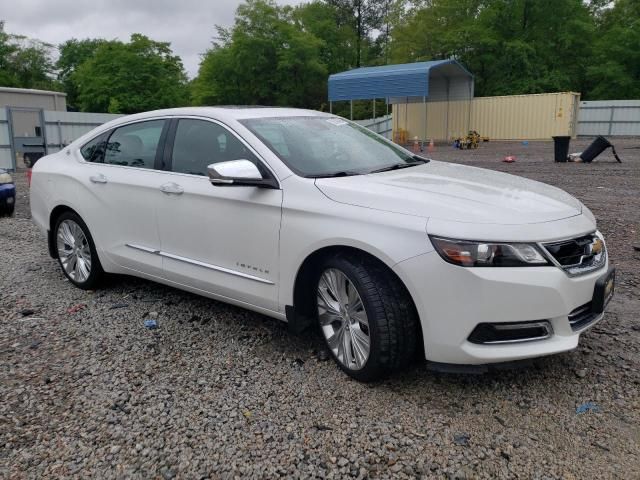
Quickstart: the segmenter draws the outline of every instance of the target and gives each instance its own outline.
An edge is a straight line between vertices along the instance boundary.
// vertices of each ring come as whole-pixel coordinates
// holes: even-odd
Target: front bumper
[[[553,354],[573,349],[577,346],[580,333],[602,319],[603,315],[594,316],[583,329],[572,329],[568,317],[571,312],[592,300],[596,281],[607,271],[608,263],[602,268],[582,276],[570,277],[558,267],[469,268],[460,267],[444,262],[437,253],[431,252],[399,263],[394,268],[409,290],[413,298],[421,320],[426,359],[434,362],[472,365],[511,361]],[[518,343],[485,345],[468,342],[468,338],[477,325],[484,323],[528,322],[546,320],[552,325],[553,333],[546,339]]]
[[[16,189],[14,184],[8,183],[10,184],[0,184],[0,206],[7,206],[15,204]]]

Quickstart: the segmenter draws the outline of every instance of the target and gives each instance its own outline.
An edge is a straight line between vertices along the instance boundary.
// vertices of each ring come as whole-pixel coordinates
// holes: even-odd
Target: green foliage
[[[83,111],[122,113],[127,114],[156,109],[186,105],[188,97],[186,84],[187,80],[180,58],[174,55],[168,43],[154,41],[141,34],[132,34],[129,44],[118,41],[104,41],[99,43],[91,56],[83,61],[70,75],[70,80],[77,90],[77,103]]]
[[[294,7],[280,7],[271,0],[249,0],[238,9],[235,25],[228,29],[218,29],[219,39],[204,56],[198,77],[193,81],[192,100],[195,104],[234,103],[303,106],[326,109],[326,75],[356,67],[361,63],[371,65],[454,58],[460,61],[475,75],[476,96],[505,95],[559,91],[579,91],[585,98],[638,97],[640,58],[640,14],[637,0],[618,0],[612,7],[607,0],[386,0],[316,0]],[[354,105],[355,118],[371,114],[371,101]],[[339,113],[349,115],[349,105],[335,105]]]
[[[392,60],[401,62],[430,59],[457,58],[475,75],[476,94],[482,96],[575,90],[582,91],[586,82],[586,71],[591,59],[591,46],[596,33],[593,15],[581,0],[433,0],[427,5],[411,10],[403,23],[396,26]]]
[[[67,94],[67,105],[73,108],[79,108],[78,98],[79,92],[79,88],[73,75],[82,64],[94,55],[98,47],[106,43],[104,39],[87,39],[81,40],[75,39],[71,39],[59,45],[59,57],[55,67],[58,69],[58,78]]]
[[[603,11],[600,20],[600,33],[595,42],[593,59],[587,69],[587,75],[590,86],[588,99],[640,99],[640,3],[636,0],[619,0],[612,9]]]
[[[355,50],[356,40],[356,33],[350,24],[343,17],[338,9],[320,0],[298,6],[293,12],[292,18],[297,27],[315,37],[320,43],[319,56],[321,62],[325,65],[329,74],[349,70],[356,62],[356,54]]]
[[[246,0],[237,10],[235,22],[230,28],[217,27],[218,38],[203,56],[197,77],[188,82],[180,59],[173,54],[168,43],[157,42],[135,33],[128,43],[98,39],[71,39],[60,45],[56,64],[52,45],[6,32],[0,20],[0,86],[55,89],[64,87],[69,105],[87,111],[127,113],[179,105],[254,104],[306,107],[327,110],[327,75],[364,65],[377,65],[437,59],[459,59],[475,76],[475,91],[477,96],[569,91],[579,91],[586,100],[640,98],[640,4],[639,0],[395,0],[309,0],[294,7],[278,5],[275,0]],[[373,115],[371,101],[354,102],[354,119]],[[348,101],[334,105],[334,111],[345,116],[351,115]],[[378,104],[377,113],[385,111],[383,103]]]
[[[356,45],[355,46],[355,67],[361,67],[363,58],[363,48],[366,48],[370,38],[370,34],[373,30],[381,28],[387,11],[391,3],[391,0],[325,0],[327,4],[334,8],[341,19],[349,25],[355,34]]]
[[[4,29],[4,22],[0,21],[0,86],[42,89],[55,89],[56,85],[53,78],[53,65],[51,60],[52,46],[46,43],[20,36],[6,33]]]
[[[219,39],[203,57],[198,77],[193,81],[192,96],[194,104],[209,104],[284,105],[299,107],[320,105],[326,93],[327,66],[321,60],[321,52],[325,46],[325,55],[331,56],[331,51],[326,49],[326,45],[302,25],[291,7],[280,7],[270,0],[250,0],[238,8],[234,27],[228,30],[218,27]]]

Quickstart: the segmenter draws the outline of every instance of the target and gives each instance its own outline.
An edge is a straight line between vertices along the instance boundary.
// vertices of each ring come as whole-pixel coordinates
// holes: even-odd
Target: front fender
[[[358,206],[340,204],[329,199],[316,188],[306,188],[305,179],[298,179],[302,181],[287,182],[284,191],[283,209],[280,240],[280,283],[279,304],[282,311],[286,305],[292,305],[296,278],[301,266],[308,257],[322,248],[343,246],[359,249],[375,257],[391,268],[396,264],[411,257],[423,254],[433,250],[426,234],[427,218],[381,211]]]

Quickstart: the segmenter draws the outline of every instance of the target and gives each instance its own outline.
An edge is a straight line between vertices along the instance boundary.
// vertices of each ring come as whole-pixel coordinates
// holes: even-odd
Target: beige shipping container
[[[466,135],[469,130],[476,130],[481,136],[496,140],[524,140],[549,139],[553,136],[565,135],[575,137],[580,98],[580,94],[571,92],[489,97],[480,97],[467,101],[461,101],[393,104],[393,126],[394,134],[404,130],[408,141],[416,137],[421,140],[450,141],[455,138]]]

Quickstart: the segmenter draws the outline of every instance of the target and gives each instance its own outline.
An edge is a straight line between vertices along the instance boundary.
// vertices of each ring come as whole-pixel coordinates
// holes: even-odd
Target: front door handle
[[[89,178],[92,183],[99,184],[105,184],[107,183],[107,179],[105,175],[101,174],[97,174],[99,175],[94,175],[89,177]]]
[[[180,195],[180,194],[184,193],[184,188],[179,185],[173,182],[170,182],[165,184],[161,185],[160,189],[163,193],[170,194]]]

